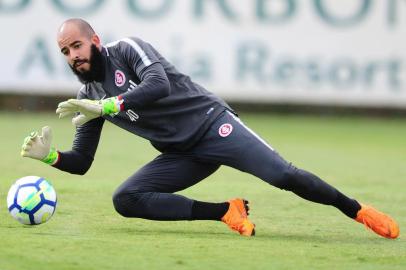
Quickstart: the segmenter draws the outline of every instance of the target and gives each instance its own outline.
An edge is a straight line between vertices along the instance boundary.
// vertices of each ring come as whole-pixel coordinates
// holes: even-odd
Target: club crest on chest
[[[115,73],[115,83],[117,87],[120,87],[124,85],[126,81],[126,77],[124,73],[120,70],[116,70]]]

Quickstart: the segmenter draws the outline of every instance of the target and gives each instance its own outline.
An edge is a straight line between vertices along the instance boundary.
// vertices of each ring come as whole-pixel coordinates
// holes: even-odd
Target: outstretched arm
[[[31,133],[31,135],[25,138],[22,148],[21,154],[22,156],[40,160],[56,168],[74,174],[78,174],[82,175],[86,173],[92,164],[99,140],[104,120],[103,118],[96,118],[77,128],[72,148],[72,150],[62,152],[51,147],[52,141],[52,135],[50,127],[43,127],[41,136],[36,132]]]

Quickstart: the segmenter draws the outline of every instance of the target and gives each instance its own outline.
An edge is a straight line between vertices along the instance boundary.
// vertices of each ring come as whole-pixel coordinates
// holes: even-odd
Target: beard
[[[73,66],[69,64],[69,66],[74,74],[75,74],[80,82],[84,84],[89,83],[95,81],[99,81],[99,82],[103,80],[105,75],[104,62],[103,56],[101,52],[93,43],[91,46],[91,51],[90,58],[85,60],[75,61],[73,64]],[[76,63],[81,61],[85,61],[85,62],[89,63],[89,70],[87,71],[80,71],[78,70],[74,67]]]

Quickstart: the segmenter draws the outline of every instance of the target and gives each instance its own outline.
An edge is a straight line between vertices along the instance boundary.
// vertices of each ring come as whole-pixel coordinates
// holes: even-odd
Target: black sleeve
[[[104,123],[104,119],[100,117],[92,120],[77,128],[72,148],[72,150],[63,152],[59,152],[59,158],[56,164],[53,165],[54,167],[59,169],[73,174],[77,174],[84,175],[88,170],[93,162],[95,153],[98,145],[102,128]]]
[[[125,38],[119,42],[117,48],[119,53],[123,58],[123,59],[133,70],[141,81],[137,88],[122,94],[124,109],[140,108],[162,98],[167,97],[170,93],[170,84],[164,68],[160,62],[151,45],[144,42],[139,39],[131,38]]]
[[[160,63],[155,63],[144,70],[142,80],[140,84],[132,91],[128,91],[121,95],[123,101],[124,109],[140,108],[153,102],[169,95],[170,93],[170,85],[168,79],[162,66]]]

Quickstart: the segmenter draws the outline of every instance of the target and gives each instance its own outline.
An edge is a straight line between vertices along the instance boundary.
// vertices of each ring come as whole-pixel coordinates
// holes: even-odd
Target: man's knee
[[[115,210],[121,215],[125,217],[137,217],[136,212],[136,208],[135,206],[137,202],[142,195],[142,193],[136,192],[130,193],[126,191],[121,191],[117,190],[113,195],[112,199]]]

